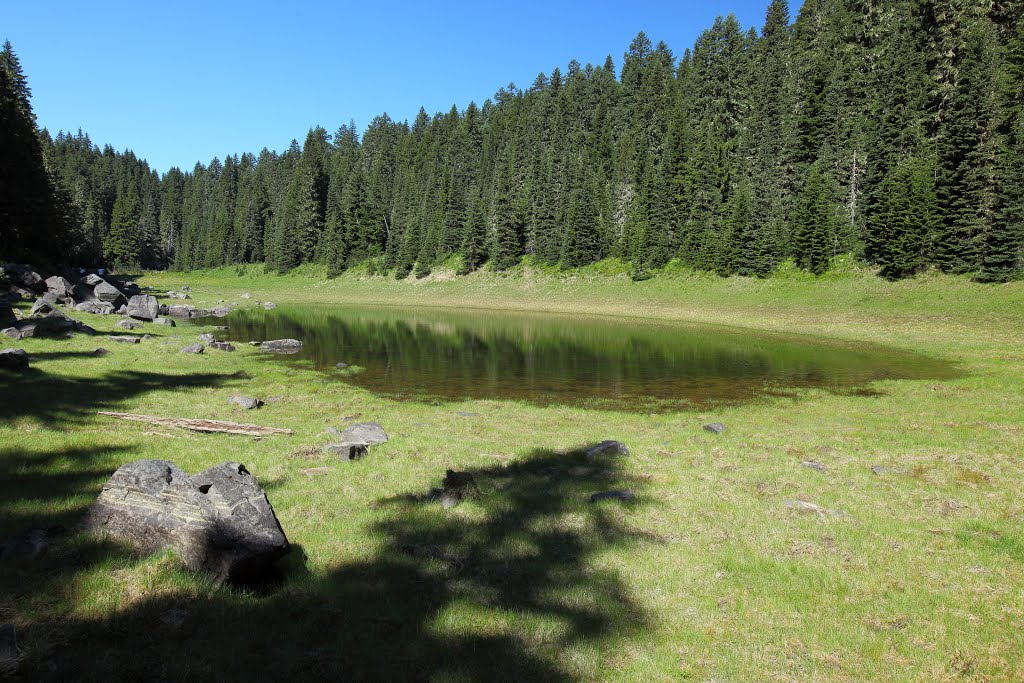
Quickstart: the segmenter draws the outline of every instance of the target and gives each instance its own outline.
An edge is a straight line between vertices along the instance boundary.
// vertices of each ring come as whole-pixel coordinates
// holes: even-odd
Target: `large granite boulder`
[[[242,464],[227,462],[191,476],[167,460],[140,460],[120,467],[105,485],[99,497],[90,508],[85,525],[88,530],[105,533],[145,552],[154,552],[170,547],[175,548],[188,568],[207,571],[222,579],[245,580],[257,577],[289,551],[289,544],[264,491]]]
[[[29,356],[23,349],[11,348],[0,350],[0,370],[5,370],[15,372],[26,372],[29,368]]]
[[[74,296],[74,285],[66,279],[60,276],[53,276],[45,280],[47,291],[62,299],[65,299]]]
[[[303,348],[303,342],[293,339],[281,339],[277,340],[263,341],[260,345],[260,352],[273,353],[289,354],[296,353]]]
[[[159,305],[155,297],[148,295],[137,295],[131,297],[127,305],[127,315],[133,318],[151,321],[159,316]]]
[[[116,308],[126,303],[127,300],[123,293],[115,286],[103,280],[100,284],[96,285],[93,291],[93,296],[100,301],[109,303]]]

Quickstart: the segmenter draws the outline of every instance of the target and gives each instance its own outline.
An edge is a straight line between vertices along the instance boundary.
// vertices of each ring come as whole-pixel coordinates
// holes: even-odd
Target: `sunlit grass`
[[[71,536],[45,559],[5,562],[0,580],[0,619],[18,625],[28,673],[81,665],[82,678],[142,675],[147,659],[188,658],[168,675],[210,678],[227,666],[301,676],[329,675],[343,662],[360,674],[396,677],[448,679],[494,677],[496,665],[512,673],[615,680],[1015,680],[1024,675],[1024,492],[1024,283],[987,287],[939,275],[891,284],[855,271],[828,280],[719,278],[676,271],[638,284],[620,276],[535,271],[404,282],[349,274],[330,281],[316,270],[270,277],[250,267],[192,274],[148,273],[140,283],[161,290],[191,284],[196,305],[235,302],[396,304],[555,311],[699,321],[883,343],[955,361],[965,375],[957,380],[877,382],[873,396],[838,396],[819,390],[701,412],[649,415],[497,401],[440,404],[392,401],[261,356],[246,345],[234,353],[179,354],[204,328],[145,326],[154,338],[132,346],[99,337],[16,342],[35,357],[33,375],[0,381],[0,539],[33,525],[72,524],[116,467],[137,458],[165,458],[192,473],[225,460],[241,460],[265,486],[289,539],[301,549],[286,560],[290,578],[271,596],[234,591],[179,569],[171,554],[142,559]],[[258,440],[228,435],[204,435],[96,417],[97,409],[233,420],[295,429],[296,435]],[[343,462],[317,450],[346,419],[379,421],[393,438],[357,463]],[[439,485],[447,468],[479,471],[484,497],[447,512],[409,498]],[[573,449],[605,439],[627,442],[632,454],[615,467],[574,462]],[[586,502],[592,491],[625,486],[639,492],[638,505]],[[180,634],[159,620],[172,607],[189,611],[193,630]],[[275,401],[247,412],[227,403],[235,392]],[[80,315],[106,334],[117,319]],[[814,502],[829,513],[801,512],[786,501]],[[729,426],[719,437],[700,430],[713,419]],[[103,358],[83,355],[99,345],[113,352]],[[805,460],[823,464],[824,473],[801,465]]]

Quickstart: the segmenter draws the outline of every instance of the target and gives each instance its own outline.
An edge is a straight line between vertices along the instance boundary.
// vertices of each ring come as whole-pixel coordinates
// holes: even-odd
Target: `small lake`
[[[506,312],[318,306],[281,307],[273,311],[242,309],[228,316],[226,338],[238,342],[291,338],[302,340],[306,346],[297,354],[282,356],[267,354],[263,361],[312,366],[330,380],[347,382],[386,397],[398,399],[457,401],[469,399],[522,400],[541,405],[565,405],[636,412],[667,412],[742,402],[765,396],[791,394],[795,389],[820,388],[839,393],[870,395],[869,383],[887,379],[947,379],[957,375],[951,364],[914,353],[877,346],[755,332],[737,328],[669,323],[627,318],[588,318]],[[338,362],[351,366],[338,370]]]

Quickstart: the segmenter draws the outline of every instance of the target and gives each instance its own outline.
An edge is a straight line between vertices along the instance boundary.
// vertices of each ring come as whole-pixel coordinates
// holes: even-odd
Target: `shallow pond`
[[[809,337],[785,336],[724,327],[667,323],[627,318],[586,318],[500,312],[422,309],[297,306],[274,310],[246,309],[229,315],[227,338],[239,342],[288,338],[303,340],[304,350],[288,357],[267,354],[265,361],[311,365],[332,380],[347,382],[391,398],[422,400],[523,400],[542,405],[568,405],[639,412],[659,412],[700,408],[715,404],[742,402],[768,395],[786,394],[800,388],[823,388],[834,392],[870,394],[870,382],[886,379],[947,379],[957,374],[949,363],[901,350]],[[351,367],[338,370],[339,361]]]

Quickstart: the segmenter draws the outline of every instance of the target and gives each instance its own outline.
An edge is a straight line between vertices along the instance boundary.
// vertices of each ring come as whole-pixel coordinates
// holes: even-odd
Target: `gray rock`
[[[604,456],[629,456],[629,450],[627,446],[621,442],[612,440],[607,440],[586,449],[585,454],[588,459],[593,459]]]
[[[210,311],[210,314],[216,317],[223,317],[231,313],[232,309],[228,307],[224,306],[217,306]]]
[[[178,318],[189,318],[191,311],[195,309],[191,306],[179,304],[175,304],[168,307],[166,315]]]
[[[346,427],[342,433],[343,440],[347,442],[362,443],[369,445],[373,445],[383,443],[388,441],[388,436],[381,426],[375,422],[367,422],[354,424]]]
[[[126,320],[121,320],[116,323],[116,326],[123,329],[135,329],[143,327],[143,323],[138,321],[129,319],[124,319]]]
[[[53,543],[54,538],[66,531],[63,526],[55,525],[46,528],[36,527],[26,529],[13,538],[0,545],[0,560],[6,560],[14,558],[20,558],[35,559],[47,552]]]
[[[29,356],[23,349],[11,348],[0,350],[0,369],[15,372],[26,372],[29,368]]]
[[[801,462],[801,466],[809,468],[821,472],[826,472],[827,468],[825,465],[815,461],[805,461]]]
[[[17,322],[17,319],[11,306],[5,303],[0,303],[0,328],[10,326]]]
[[[175,299],[186,300],[191,298],[189,294],[183,292],[169,291],[166,293],[166,297]]]
[[[148,295],[137,295],[131,297],[127,305],[127,315],[134,318],[145,320],[152,320],[159,317],[159,305],[155,297]]]
[[[478,417],[482,414],[478,413],[465,411],[457,411],[457,415],[461,417]]]
[[[126,305],[122,305],[115,310],[116,313],[120,315],[127,315],[128,306]]]
[[[190,293],[192,291],[189,285],[185,284],[180,288],[182,292]]]
[[[142,340],[138,337],[122,336],[112,335],[107,338],[111,341],[120,343],[137,344]]]
[[[10,338],[15,339],[21,339],[22,335],[21,331],[18,327],[12,326],[6,328],[0,329],[0,333]]]
[[[58,312],[56,308],[56,302],[51,303],[42,298],[38,298],[35,302],[30,310],[30,316],[47,315],[54,312]]]
[[[209,344],[210,347],[222,351],[229,352],[233,352],[237,349],[231,344],[226,342],[215,341]]]
[[[101,301],[107,302],[116,307],[125,304],[127,300],[121,291],[106,281],[102,281],[93,288],[93,295]]]
[[[107,355],[111,352],[104,348],[101,347],[94,349],[91,355],[98,357]]]
[[[189,318],[201,318],[208,317],[210,314],[209,310],[203,309],[192,308],[189,313]]]
[[[91,301],[87,301],[76,304],[73,308],[78,311],[91,313],[95,314],[99,314],[99,306],[97,302]]]
[[[217,341],[216,337],[211,333],[204,333],[199,335],[198,334],[198,339],[202,342],[206,344],[211,344]]]
[[[276,309],[277,305],[272,302],[267,302],[263,304],[263,308],[266,310],[271,310]]]
[[[706,431],[717,434],[722,434],[726,429],[725,424],[718,422],[703,425],[703,429]]]
[[[47,291],[61,298],[74,297],[74,285],[66,279],[60,276],[53,276],[45,280]]]
[[[441,489],[432,489],[427,499],[438,501],[444,509],[449,509],[457,506],[465,500],[479,497],[481,493],[473,475],[467,472],[459,472],[448,468]]]
[[[366,455],[368,451],[368,444],[361,442],[353,442],[345,441],[340,443],[329,444],[324,448],[328,452],[349,460],[356,460]]]
[[[336,364],[336,368],[340,369],[344,369],[349,367],[349,365],[343,362],[340,362]]]
[[[631,490],[611,490],[602,492],[595,493],[590,496],[590,502],[594,503],[606,500],[619,500],[628,502],[635,500],[636,496]]]
[[[287,354],[296,353],[303,348],[303,342],[293,339],[281,339],[279,340],[263,341],[260,345],[261,352]]]
[[[157,324],[174,327],[177,326],[175,322],[169,318],[157,317],[151,322]]]
[[[203,344],[197,343],[185,347],[181,349],[182,354],[183,353],[199,354],[203,353],[205,348]]]
[[[246,292],[240,295],[241,300],[242,299],[246,299],[247,300],[252,298],[252,297],[251,293]]]
[[[80,279],[78,284],[82,285],[91,289],[94,288],[98,285],[106,281],[98,275],[94,274],[87,274]]]
[[[264,491],[244,466],[236,462],[223,463],[191,477],[171,462],[156,460],[140,460],[123,466],[115,472],[89,510],[85,524],[86,530],[105,534],[136,547],[143,552],[154,552],[170,547],[174,547],[186,566],[193,570],[204,570],[222,579],[243,580],[258,576],[289,551],[289,544]]]
[[[0,626],[0,674],[7,676],[15,674],[19,667],[19,659],[20,659],[17,642],[16,630],[14,624],[4,624]]]
[[[229,402],[248,410],[256,409],[263,405],[263,402],[258,399],[239,395],[230,397]]]

